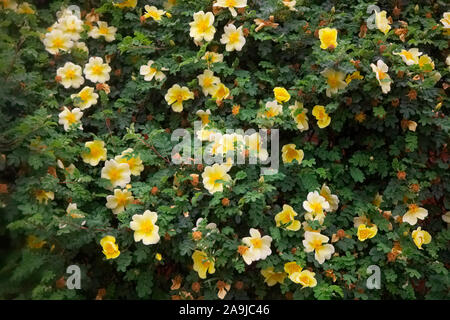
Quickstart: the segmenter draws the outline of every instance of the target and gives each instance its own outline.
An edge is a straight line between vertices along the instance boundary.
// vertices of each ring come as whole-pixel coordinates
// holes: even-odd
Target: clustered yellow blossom
[[[124,0],[117,3],[114,3],[114,6],[121,8],[121,9],[126,8],[135,8],[137,4],[137,0]]]
[[[85,148],[81,153],[82,162],[96,167],[101,161],[105,161],[100,177],[109,180],[113,194],[106,196],[106,207],[116,215],[125,211],[130,204],[137,203],[131,191],[131,176],[139,176],[145,169],[139,154],[130,147],[112,159],[107,160],[107,151],[104,140],[85,141]],[[309,192],[302,206],[304,210],[305,228],[303,244],[305,253],[314,253],[315,260],[321,265],[335,253],[334,245],[328,243],[330,238],[320,233],[327,226],[323,225],[327,214],[337,211],[340,199],[333,194],[327,185],[323,184],[321,189]],[[255,155],[263,161],[269,157],[258,132],[250,135],[222,134],[210,126],[211,109],[197,111],[196,115],[201,119],[202,129],[196,133],[200,140],[212,142],[209,152],[214,155],[226,156],[229,151],[239,151],[243,154]],[[69,10],[64,10],[58,19],[41,38],[45,48],[51,54],[69,53],[73,47],[89,52],[85,43],[80,41],[84,22]],[[79,89],[86,80],[104,85],[110,78],[109,57],[90,57],[84,68],[69,61],[57,69],[57,82],[66,88]],[[230,97],[230,90],[210,68],[212,64],[222,62],[225,55],[207,50],[201,59],[205,60],[208,68],[196,77],[204,95],[216,100],[217,104]],[[96,104],[99,97],[92,87],[86,86],[71,96],[75,108],[64,107],[59,114],[59,122],[66,131],[77,128],[82,130],[81,118],[84,110]],[[272,265],[260,271],[268,287],[283,283],[286,277],[304,287],[314,287],[318,284],[313,271],[304,270],[295,260],[284,264],[284,271],[276,271]],[[272,238],[268,235],[262,236],[259,230],[251,228],[248,237],[244,237],[238,251],[247,265],[266,258],[272,254],[271,246]],[[157,244],[160,240],[157,212],[147,210],[142,214],[134,214],[129,225],[134,234],[134,241],[149,245]],[[204,188],[211,194],[224,191],[224,186],[233,184],[229,173],[234,160],[227,157],[226,162],[205,167],[201,176]],[[216,33],[214,12],[195,12],[188,32],[198,46],[203,41],[212,42]],[[327,81],[326,95],[330,97],[347,87],[352,80],[363,80],[359,70],[347,76],[344,72],[331,68],[327,68],[320,73]],[[241,51],[246,42],[243,25],[237,27],[232,20],[225,27],[220,39],[227,52]],[[268,119],[283,115],[283,103],[290,102],[291,94],[283,87],[274,87],[273,92],[275,100],[266,102],[261,117]],[[202,280],[209,274],[215,274],[215,262],[214,253],[204,249],[192,252],[193,268]],[[174,112],[183,112],[183,102],[194,99],[194,93],[187,87],[174,84],[163,97]],[[417,47],[392,53],[400,56],[406,65],[418,65],[422,70],[429,71],[434,70],[435,64],[428,55],[423,55]],[[295,218],[298,214],[291,205],[284,204],[281,211],[274,216],[276,226],[292,232],[300,231],[302,224]],[[94,39],[102,38],[107,42],[115,41],[117,28],[97,19],[89,23],[88,36]],[[169,70],[150,60],[144,65],[140,66],[139,73],[145,81],[163,81],[167,76],[162,72]],[[363,241],[375,237],[379,228],[364,216],[354,218],[358,240]],[[308,111],[299,100],[289,107],[290,113],[299,131],[309,130]],[[370,65],[384,94],[389,92],[392,81],[388,74],[388,67],[381,59]],[[338,29],[326,27],[318,31],[321,49],[325,50],[338,48]],[[281,150],[283,162],[301,164],[305,153],[293,143],[283,145]],[[427,217],[429,211],[412,203],[401,219],[412,226]],[[106,259],[114,259],[121,255],[114,236],[106,235],[99,241]],[[234,18],[238,15],[236,10],[247,7],[247,0],[215,0],[213,7],[228,8]],[[326,128],[331,122],[331,118],[323,105],[314,105],[311,114],[315,117],[319,128]],[[193,231],[201,235],[192,238],[198,242],[213,232],[219,232],[216,224],[210,223],[203,227],[199,218]],[[146,5],[141,21],[151,18],[159,23],[164,15],[171,17],[169,13],[154,6]],[[419,249],[431,242],[431,235],[419,227],[411,233],[413,241]],[[375,12],[375,22],[378,29],[386,35],[392,27],[385,11]],[[55,198],[52,191],[38,190],[33,194],[39,203],[47,203]],[[3,0],[3,7],[12,9],[23,14],[34,14],[33,8],[25,2],[18,6],[6,5]],[[85,218],[75,203],[69,203],[66,212],[71,218]],[[119,8],[136,8],[137,0],[124,0],[113,5]],[[450,30],[450,13],[445,13],[441,21],[446,31]],[[281,1],[289,10],[296,11],[296,1]],[[75,166],[71,164],[67,169],[59,159],[58,167],[73,174]],[[219,290],[219,297],[223,298],[230,287],[227,283]],[[313,231],[309,223],[317,220],[321,226]],[[234,105],[233,114],[238,114],[240,106]],[[157,252],[154,259],[161,261],[163,256]],[[168,8],[176,2],[170,0],[164,8]],[[44,246],[42,241],[36,248]],[[365,120],[360,116],[358,122]]]
[[[47,204],[48,202],[48,200],[54,200],[54,192],[50,191],[41,190],[37,190],[35,193],[35,197],[37,201],[38,200],[39,203],[43,203]]]
[[[134,150],[132,148],[128,148],[121,153],[121,155],[116,156],[115,159],[118,163],[124,163],[128,164],[131,174],[135,176],[139,176],[142,171],[144,170],[144,166],[142,161],[139,155],[138,154],[134,154]]]
[[[286,276],[285,272],[276,272],[274,271],[274,267],[269,267],[260,271],[261,275],[265,278],[265,283],[269,286],[273,286],[277,284],[278,283],[282,284],[285,280]]]
[[[197,76],[199,85],[202,87],[203,94],[206,96],[210,95],[213,96],[216,92],[218,88],[218,86],[221,82],[219,77],[214,76],[214,72],[210,70],[205,70],[202,75]]]
[[[291,96],[290,95],[288,91],[285,88],[281,87],[275,87],[273,90],[275,98],[278,103],[288,102],[289,101]]]

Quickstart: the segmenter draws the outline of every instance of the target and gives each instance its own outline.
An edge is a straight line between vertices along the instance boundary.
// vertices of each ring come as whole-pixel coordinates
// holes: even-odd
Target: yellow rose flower
[[[168,91],[165,96],[165,98],[166,102],[170,105],[172,105],[172,110],[175,112],[181,112],[183,109],[183,101],[189,100],[190,99],[194,99],[194,94],[186,87],[181,87],[177,84],[174,84]]]
[[[76,211],[78,211],[77,204],[75,203],[69,203],[66,209],[66,214],[72,218],[75,219],[81,219],[85,217],[85,215],[81,213],[77,213]]]
[[[235,8],[243,8],[247,6],[247,0],[217,0],[215,4],[212,6],[217,7],[228,8],[233,17],[236,17],[237,15]]]
[[[242,256],[245,262],[249,265],[254,261],[263,260],[272,253],[270,248],[272,240],[270,236],[266,235],[262,237],[260,233],[257,229],[251,228],[250,231],[250,237],[245,237],[241,240],[247,248],[248,248]]]
[[[84,78],[82,76],[82,70],[80,66],[76,65],[71,62],[66,62],[64,66],[57,69],[57,76],[60,77],[60,82],[66,89],[72,87],[76,89],[80,87],[84,82]]]
[[[196,115],[200,117],[201,121],[203,126],[206,126],[210,121],[209,117],[211,114],[211,112],[208,108],[206,111],[202,110],[198,110],[196,113]]]
[[[323,128],[327,127],[330,123],[331,122],[331,118],[325,110],[324,106],[318,105],[317,105],[313,108],[312,113],[312,115],[316,118],[319,128]]]
[[[301,227],[301,223],[297,219],[296,221],[294,217],[298,215],[293,209],[291,206],[285,204],[284,206],[283,204],[283,210],[276,215],[275,218],[276,223],[277,227],[290,223],[290,225],[286,227],[287,230],[296,231],[298,231]]]
[[[226,51],[241,51],[246,42],[242,29],[243,27],[236,28],[234,24],[230,23],[224,27],[224,34],[222,34],[222,36],[220,40],[221,43],[226,45]]]
[[[300,272],[302,271],[302,267],[298,265],[294,260],[293,262],[291,262],[285,263],[284,268],[284,270],[289,276],[295,273]]]
[[[379,84],[381,87],[384,94],[388,93],[391,89],[391,85],[392,81],[389,75],[387,74],[388,70],[388,67],[381,59],[377,61],[377,65],[376,65],[372,63],[371,67],[374,73],[375,72],[377,80],[378,80]]]
[[[97,21],[97,26],[92,27],[88,34],[91,38],[97,39],[102,36],[107,42],[111,42],[115,40],[115,35],[117,30],[118,29],[112,26],[108,26],[107,22],[99,21]]]
[[[94,83],[98,82],[99,83],[104,83],[108,81],[109,81],[110,77],[109,72],[111,71],[111,67],[106,63],[103,63],[103,59],[100,57],[91,57],[85,67],[83,72],[84,72],[86,79],[87,79]]]
[[[368,227],[364,224],[360,224],[358,227],[357,234],[359,241],[364,241],[367,239],[373,238],[377,233],[378,229],[376,225],[371,226],[373,227]]]
[[[421,227],[418,227],[417,229],[412,232],[412,237],[415,244],[419,249],[422,249],[422,245],[425,244],[427,244],[431,242],[432,238],[431,236],[427,231],[421,230]]]
[[[404,49],[399,52],[393,52],[394,55],[399,55],[406,64],[406,65],[410,65],[419,64],[419,56],[423,54],[422,53],[421,51],[420,53],[418,48],[411,48],[413,49],[405,50]]]
[[[202,87],[203,94],[206,96],[211,95],[211,96],[215,94],[219,84],[220,84],[220,80],[218,77],[214,76],[214,72],[210,70],[205,70],[202,74],[197,76],[199,85]],[[225,91],[221,93],[224,95],[226,90],[222,88]],[[227,89],[229,88],[224,87]],[[220,91],[219,94],[221,94]],[[229,94],[229,89],[228,92]]]
[[[302,149],[297,150],[295,144],[287,144],[282,147],[282,157],[283,163],[292,163],[293,160],[296,160],[299,165],[302,161],[304,156],[304,153]]]
[[[101,245],[103,249],[103,253],[106,257],[106,259],[113,259],[117,258],[120,254],[120,252],[118,246],[115,242],[116,241],[115,237],[109,235],[104,237],[100,240],[100,245]]]
[[[202,10],[193,14],[194,21],[189,23],[190,27],[190,35],[194,40],[199,42],[203,40],[208,42],[213,40],[216,30],[214,26],[213,27],[214,21],[214,15],[210,12],[205,13]]]
[[[158,243],[160,241],[159,230],[159,226],[155,225],[158,217],[157,213],[147,210],[141,215],[136,214],[132,216],[132,220],[130,223],[130,227],[134,232],[134,239],[136,243],[142,240],[144,245],[149,245]]]
[[[333,28],[330,28],[326,27],[328,28],[323,28],[319,30],[319,37],[321,44],[320,48],[323,49],[332,49],[336,48],[338,44],[337,41],[337,29]]]
[[[106,206],[107,208],[112,209],[113,213],[116,214],[120,213],[124,211],[127,205],[132,203],[134,199],[131,192],[126,189],[123,190],[117,189],[114,190],[114,195],[108,195],[106,198],[107,201]]]
[[[286,89],[282,87],[275,87],[273,90],[275,98],[278,103],[288,102],[289,101],[291,96],[290,95]]]
[[[317,232],[312,232],[306,231],[304,237],[303,244],[305,248],[305,252],[315,252],[315,258],[318,263],[322,265],[325,260],[332,258],[331,257],[335,250],[332,244],[325,244],[329,241],[328,237]]]
[[[76,94],[72,94],[71,97],[74,101],[74,105],[78,107],[82,110],[89,108],[93,105],[97,104],[98,99],[99,95],[98,94],[94,92],[94,88],[93,87],[85,86],[80,92]]]
[[[321,196],[317,190],[313,192],[309,192],[307,196],[307,200],[303,201],[303,208],[308,212],[304,215],[306,220],[318,220],[322,224],[324,220],[325,216],[325,211],[329,211],[330,205],[323,196]]]
[[[107,150],[104,146],[106,144],[102,141],[97,140],[95,141],[90,141],[85,143],[85,148],[89,148],[89,152],[82,152],[81,156],[84,162],[94,166],[98,165],[99,162],[102,161],[106,160],[107,154]]]
[[[262,161],[266,161],[268,157],[268,153],[267,149],[263,147],[263,142],[261,136],[258,132],[252,133],[254,134],[244,136],[244,140],[246,149],[249,151],[249,157],[254,157],[258,158]]]
[[[125,0],[118,3],[114,3],[113,5],[117,7],[122,9],[125,8],[135,8],[137,4],[137,0]]]
[[[320,191],[320,195],[326,199],[326,200],[329,204],[329,209],[328,209],[325,211],[331,212],[336,211],[338,208],[339,200],[337,196],[332,194],[331,195],[331,191],[328,186],[324,183]]]
[[[295,283],[301,284],[304,287],[314,287],[317,285],[317,281],[315,278],[315,273],[308,270],[304,270],[302,271],[293,273],[289,278]]]
[[[149,60],[147,64],[148,65],[142,65],[140,68],[140,75],[143,75],[145,81],[152,81],[154,77],[156,80],[161,81],[165,79],[166,77],[164,73],[153,67],[152,66],[154,62],[153,60]],[[165,70],[164,68],[161,70]]]
[[[211,97],[217,101],[221,101],[229,97],[230,93],[230,90],[222,83],[220,83],[213,88],[214,92]]]
[[[287,7],[291,11],[299,11],[295,8],[296,2],[296,0],[289,0],[291,1],[286,0],[281,2],[283,3],[283,5]]]
[[[192,256],[192,258],[194,263],[193,267],[194,271],[198,272],[199,277],[202,279],[206,279],[206,274],[208,273],[212,274],[215,273],[214,262],[214,258],[210,257],[208,257],[206,253],[202,251],[196,250],[195,250]]]
[[[424,208],[420,207],[415,204],[411,204],[410,206],[409,204],[409,210],[404,214],[402,218],[403,222],[407,222],[411,225],[415,225],[416,224],[418,219],[423,220],[428,216],[428,210]]]
[[[137,176],[139,176],[142,171],[144,170],[144,166],[141,159],[139,155],[133,155],[134,150],[132,148],[128,148],[121,153],[121,155],[116,156],[115,159],[118,163],[127,163],[129,166],[132,175]]]
[[[426,72],[429,72],[435,69],[435,65],[433,61],[427,54],[423,55],[419,58],[419,67]]]
[[[29,235],[26,240],[27,246],[28,248],[35,249],[39,249],[43,247],[47,242],[43,240],[42,240],[37,237],[33,235]]]
[[[143,14],[144,19],[152,18],[155,21],[160,21],[162,17],[166,12],[164,10],[160,10],[155,7],[156,6],[145,5],[144,7],[146,12]]]
[[[361,80],[365,78],[360,74],[360,72],[358,71],[353,72],[351,75],[349,75],[347,76],[345,80],[348,85],[352,80]]]
[[[217,164],[217,163],[212,166],[207,166],[202,174],[203,182],[204,187],[212,194],[216,192],[223,192],[223,182],[231,181],[231,177],[227,173],[229,169],[226,165],[222,164]]]
[[[348,85],[345,81],[346,76],[345,73],[336,70],[334,69],[328,68],[321,72],[323,76],[327,78],[327,82],[328,86],[326,91],[326,95],[330,98],[332,94],[335,94],[339,92],[337,91],[343,89]]]
[[[120,163],[115,160],[106,160],[104,166],[101,171],[101,177],[110,181],[113,187],[119,186],[124,189],[131,179],[131,172],[128,163]]]
[[[286,279],[286,274],[283,272],[276,272],[274,271],[274,267],[269,267],[265,269],[260,271],[261,275],[265,278],[264,282],[269,286],[273,286],[277,283],[283,284],[285,277]]]
[[[57,29],[54,29],[50,32],[45,34],[43,41],[45,48],[48,52],[52,54],[56,54],[60,51],[64,51],[66,52],[70,50],[74,44],[69,34],[67,34],[62,31]]]
[[[279,105],[275,99],[274,101],[270,101],[265,104],[265,108],[263,116],[266,118],[270,118],[278,116],[278,115],[283,113],[283,109],[282,105]]]
[[[209,64],[208,65],[219,62],[223,62],[223,54],[219,54],[214,52],[207,51],[202,58],[202,60],[207,60],[205,61]]]
[[[443,18],[439,21],[443,24],[444,29],[450,29],[450,12],[446,12],[443,14]]]
[[[76,41],[80,39],[80,34],[83,30],[83,21],[75,15],[70,13],[69,14],[65,14],[61,17],[59,18],[57,24],[56,22],[55,28],[60,30],[65,34],[69,36],[71,40]]]
[[[35,193],[35,197],[38,202],[47,204],[48,202],[48,200],[54,200],[54,192],[50,191],[41,190],[37,190]]]
[[[72,127],[72,125],[77,125],[73,127],[83,130],[81,123],[80,125],[80,120],[83,115],[83,111],[82,113],[79,108],[75,108],[72,110],[70,110],[66,107],[64,107],[64,110],[58,115],[59,119],[58,123],[64,126],[64,131],[69,131]]]
[[[22,14],[35,14],[35,11],[28,2],[23,2],[18,6],[17,13]]]
[[[387,12],[383,10],[384,11],[379,12],[375,12],[375,21],[377,29],[384,33],[386,35],[389,31],[391,28],[389,20],[386,17]]]
[[[300,131],[304,131],[309,129],[308,119],[307,115],[308,109],[307,109],[303,107],[303,103],[296,101],[294,105],[289,106],[289,110],[291,111],[291,115],[296,123],[297,127]]]

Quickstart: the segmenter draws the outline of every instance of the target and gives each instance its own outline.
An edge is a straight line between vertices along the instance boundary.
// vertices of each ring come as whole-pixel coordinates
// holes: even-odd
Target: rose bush
[[[145,1],[37,1],[33,3],[0,0],[1,153],[1,244],[0,298],[47,299],[383,299],[448,299],[450,182],[448,96],[450,15],[444,1],[378,1],[374,10],[370,1],[192,0]],[[263,144],[261,134],[228,134],[225,129],[279,129],[279,172],[261,175],[262,164],[242,164],[223,155],[232,150],[247,159],[255,155],[262,162],[275,150]],[[180,127],[203,141],[202,150],[225,159],[225,163],[175,163],[172,151],[177,143],[170,135]],[[65,286],[70,264],[81,267],[81,290],[70,290]],[[367,289],[368,266],[381,267],[381,290]],[[200,130],[195,130],[195,121],[201,122]]]

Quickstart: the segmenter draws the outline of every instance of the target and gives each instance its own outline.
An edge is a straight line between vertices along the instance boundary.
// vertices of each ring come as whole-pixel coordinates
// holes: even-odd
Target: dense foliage
[[[386,299],[448,299],[450,180],[448,145],[450,124],[448,92],[450,19],[445,1],[377,1],[256,0],[240,1],[185,0],[167,1],[37,1],[29,4],[6,0],[0,1],[0,98],[2,129],[0,133],[1,213],[0,298],[45,299]],[[225,134],[227,129],[279,129],[280,166],[277,174],[261,176],[261,164],[174,164],[170,152],[179,141],[171,141],[171,133],[182,127],[194,135],[194,122],[201,120],[207,141],[211,130]],[[81,267],[81,289],[68,290],[66,268],[72,264]],[[368,266],[381,267],[381,289],[367,289]],[[241,150],[246,156],[261,149],[258,141]],[[239,149],[238,143],[252,140],[238,135],[230,149]],[[78,18],[76,10],[64,11],[73,4],[82,9]],[[367,8],[374,3],[379,7],[376,14]],[[235,4],[230,10],[218,5]]]

